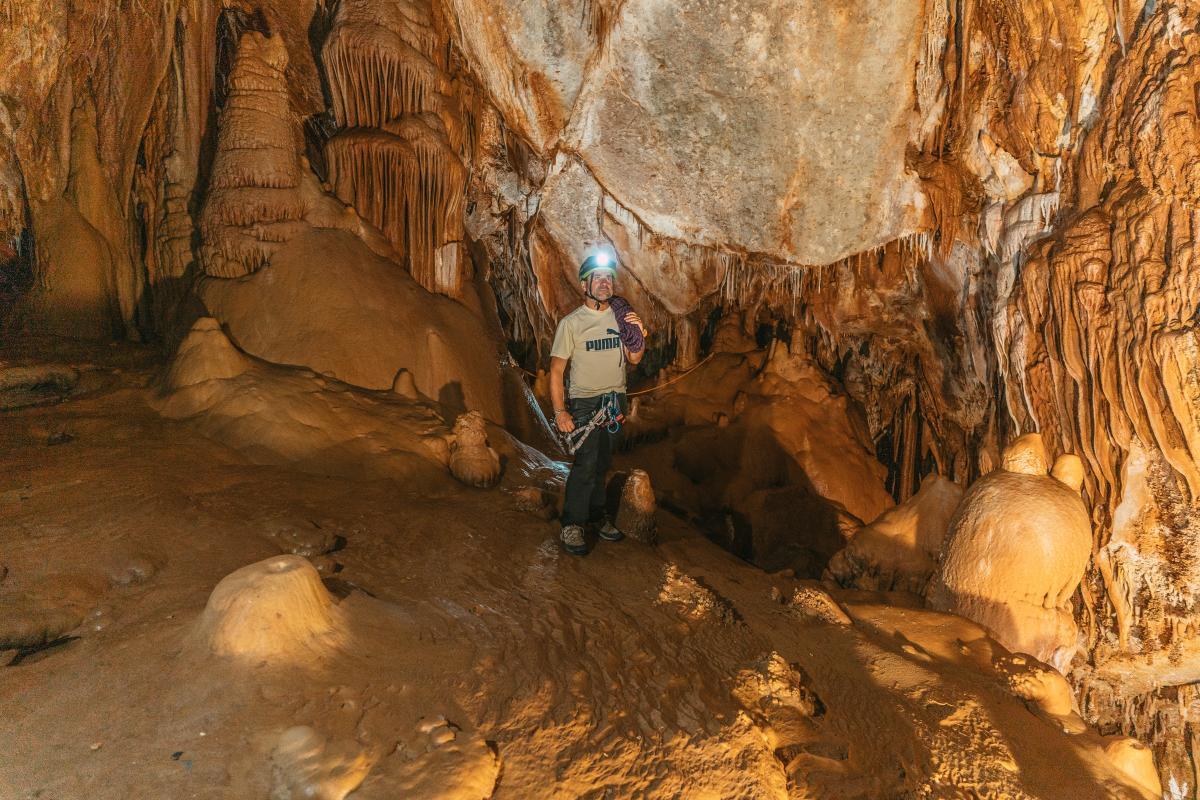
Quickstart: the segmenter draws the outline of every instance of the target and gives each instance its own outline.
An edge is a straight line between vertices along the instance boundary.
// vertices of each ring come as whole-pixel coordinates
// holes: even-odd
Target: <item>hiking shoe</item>
[[[597,533],[599,537],[607,541],[612,542],[620,541],[624,538],[624,534],[618,529],[606,518],[597,528]]]
[[[572,555],[582,556],[586,555],[588,551],[584,537],[584,529],[578,525],[567,525],[561,529],[560,536],[560,540],[565,550]]]

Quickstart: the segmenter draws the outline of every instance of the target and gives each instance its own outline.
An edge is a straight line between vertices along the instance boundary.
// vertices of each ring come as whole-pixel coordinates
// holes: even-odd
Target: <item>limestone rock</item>
[[[634,469],[629,474],[622,488],[620,501],[614,525],[623,533],[633,539],[650,544],[657,543],[656,501],[648,473],[640,469]]]
[[[53,366],[39,365],[26,367],[16,366],[0,366],[0,410],[8,410],[41,403],[57,401],[71,391],[79,381],[80,374],[77,369],[67,366]]]
[[[885,511],[870,524],[855,532],[846,547],[832,557],[828,572],[843,586],[874,590],[903,590],[922,595],[937,565],[937,560],[952,517],[963,495],[963,490],[941,475],[930,475],[922,483],[920,491],[904,503]]]
[[[716,18],[708,4],[690,0],[666,10],[655,2],[482,3],[477,0],[454,0],[465,49],[512,122],[541,149],[562,137],[576,150],[608,194],[656,233],[698,244],[724,244],[802,263],[826,263],[912,231],[923,201],[901,155],[915,125],[911,96],[922,33],[922,3],[896,0],[834,13],[822,6],[782,8],[758,1]]]
[[[849,626],[852,622],[849,616],[841,606],[825,591],[815,586],[806,584],[796,588],[788,604],[791,609],[801,616],[840,626]]]
[[[324,586],[318,573],[306,559],[293,555],[282,555],[246,566],[228,575],[215,587],[197,624],[197,634],[212,653],[246,662],[300,662],[336,649],[344,640],[341,614]]]
[[[36,647],[57,640],[82,624],[87,610],[74,605],[58,605],[45,602],[38,598],[10,594],[0,602],[0,609],[3,613],[3,623],[0,627],[0,650]]]
[[[547,520],[554,518],[556,511],[552,497],[545,491],[535,486],[523,486],[513,491],[513,505],[517,510],[534,515],[539,518]]]
[[[662,581],[656,601],[658,604],[672,606],[686,620],[697,623],[706,622],[714,622],[721,625],[732,625],[739,621],[738,613],[730,601],[700,580],[684,572],[675,564],[669,563],[664,567]]]
[[[406,399],[412,400],[416,400],[419,396],[413,375],[408,369],[401,369],[396,375],[392,387],[392,392],[397,395]]]
[[[1062,454],[1055,462],[1051,472],[1053,477],[1073,490],[1078,491],[1082,488],[1085,473],[1083,462],[1078,456],[1071,454]]]
[[[1159,798],[1163,796],[1162,784],[1155,764],[1153,751],[1143,743],[1131,737],[1120,736],[1113,738],[1105,748],[1105,753],[1113,764],[1129,779],[1132,784],[1140,789],[1146,798]]]
[[[235,348],[221,329],[219,322],[211,317],[204,317],[194,323],[190,332],[180,345],[166,376],[166,386],[174,390],[190,387],[211,380],[226,380],[237,377],[251,368],[251,360]]]
[[[451,406],[478,408],[488,419],[504,421],[500,376],[490,337],[481,319],[456,301],[428,293],[394,263],[369,251],[358,239],[343,231],[310,230],[280,248],[268,272],[261,271],[238,281],[208,278],[202,281],[200,292],[211,313],[226,324],[233,340],[248,353],[274,363],[302,365],[354,385],[377,390],[391,389],[400,368],[410,369],[418,392]],[[411,353],[422,353],[420,360],[413,360]]]
[[[1079,494],[1045,473],[1046,459],[1039,435],[1023,436],[1003,452],[1004,467],[984,476],[969,488],[955,514],[942,550],[939,568],[930,584],[928,598],[934,608],[959,614],[986,626],[1003,645],[1016,652],[1027,653],[1064,671],[1075,653],[1077,632],[1070,604],[1091,556],[1091,522]]]
[[[372,758],[352,742],[332,742],[309,726],[293,726],[281,734],[271,756],[275,774],[275,783],[270,800],[342,800],[359,786],[371,768]]]
[[[456,420],[454,428],[454,440],[450,456],[450,469],[455,478],[468,485],[485,488],[495,485],[501,474],[501,464],[499,454],[488,445],[486,423],[481,414],[475,410],[462,415]]]
[[[7,589],[0,596],[0,650],[38,647],[61,638],[80,626],[108,588],[108,581],[98,574],[78,572],[46,576],[36,585],[25,591]]]
[[[1040,435],[1036,433],[1022,435],[1006,448],[1002,455],[1001,468],[1010,473],[1041,476],[1046,474],[1049,467],[1046,452]]]
[[[1010,691],[1017,696],[1027,701],[1044,714],[1058,722],[1067,733],[1079,733],[1086,729],[1086,724],[1079,716],[1071,686],[1061,673],[1025,655],[1015,654],[994,659],[993,665]]]

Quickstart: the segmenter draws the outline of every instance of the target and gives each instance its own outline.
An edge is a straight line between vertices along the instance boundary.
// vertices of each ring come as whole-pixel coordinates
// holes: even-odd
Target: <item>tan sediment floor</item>
[[[150,410],[151,363],[122,349],[90,353],[76,393],[61,404],[0,412],[0,560],[9,570],[0,585],[0,634],[11,639],[65,638],[54,648],[0,651],[0,741],[0,798],[359,798],[703,797],[708,798],[1136,798],[1092,734],[1067,735],[1055,719],[1011,695],[994,661],[1005,653],[976,627],[956,617],[886,603],[886,596],[832,592],[851,622],[808,613],[801,582],[764,573],[728,555],[669,513],[659,512],[657,547],[637,542],[601,543],[583,560],[559,550],[556,525],[519,510],[510,492],[463,488],[448,477],[442,489],[414,495],[392,481],[354,481],[250,464],[242,456]],[[336,635],[302,647],[243,657],[215,653],[200,619],[213,588],[231,572],[291,550],[310,555],[334,600]]]

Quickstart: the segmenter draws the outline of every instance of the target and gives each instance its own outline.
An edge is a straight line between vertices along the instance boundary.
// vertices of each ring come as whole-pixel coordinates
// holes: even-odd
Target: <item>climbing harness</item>
[[[610,392],[603,395],[600,405],[595,413],[587,424],[581,428],[577,428],[564,436],[566,451],[573,456],[591,433],[599,427],[603,426],[608,433],[614,434],[618,433],[625,418],[620,408],[618,396],[615,392]]]

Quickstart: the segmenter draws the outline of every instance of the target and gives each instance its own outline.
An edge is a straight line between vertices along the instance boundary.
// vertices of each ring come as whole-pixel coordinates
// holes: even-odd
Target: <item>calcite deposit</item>
[[[644,470],[634,469],[626,478],[622,486],[618,509],[614,522],[616,527],[624,534],[638,541],[654,545],[657,541],[657,506],[654,492],[649,475]]]
[[[484,488],[494,485],[501,475],[501,461],[498,453],[489,446],[485,421],[480,413],[473,411],[462,415],[456,421],[454,425],[449,465],[452,473],[458,480],[468,485]]]
[[[223,579],[215,588],[198,623],[197,635],[215,655],[240,659],[251,663],[280,660],[295,662],[310,661],[324,650],[338,646],[342,620],[316,570],[300,556],[280,556],[244,567]]]
[[[901,590],[923,595],[930,579],[937,567],[940,553],[952,519],[963,496],[962,489],[944,477],[936,474],[926,478],[919,491],[905,502],[885,511],[869,524],[854,532],[846,547],[831,557],[828,568],[830,573],[840,584],[864,589]]]
[[[932,607],[960,614],[985,626],[1010,650],[1029,654],[1066,672],[1076,650],[1078,633],[1072,612],[1072,601],[1091,556],[1091,528],[1086,509],[1074,488],[1047,474],[1046,456],[1040,434],[1026,434],[1004,449],[1001,467],[976,481],[963,497],[949,525],[928,594]]]
[[[891,0],[812,3],[615,0],[4,0],[0,5],[0,520],[0,695],[5,785],[17,796],[394,797],[682,796],[700,787],[718,797],[1200,797],[1200,265],[1197,261],[1200,191],[1200,2],[1196,0]],[[568,463],[550,424],[549,354],[557,321],[580,305],[579,261],[600,245],[617,256],[617,289],[648,327],[646,356],[627,373],[630,401],[603,510],[635,542],[605,543],[580,562],[563,561],[552,536]]]

